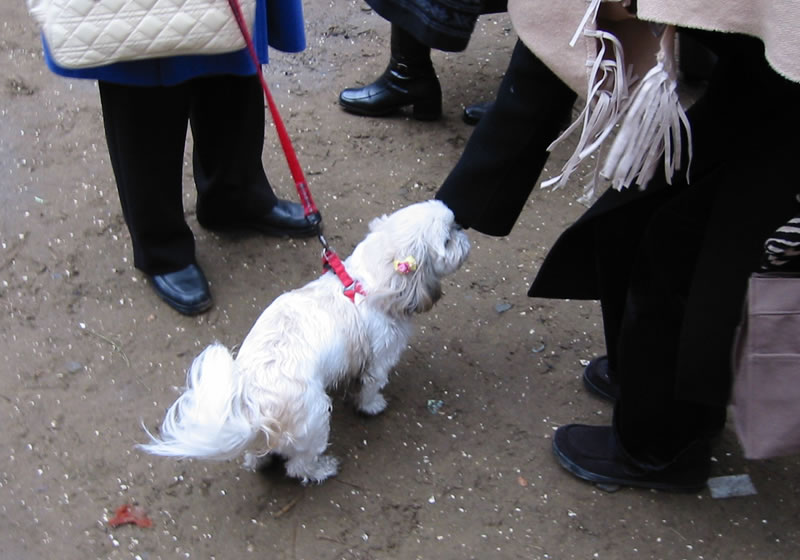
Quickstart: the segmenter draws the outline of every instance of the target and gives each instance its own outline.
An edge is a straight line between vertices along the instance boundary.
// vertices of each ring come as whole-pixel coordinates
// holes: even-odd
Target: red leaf
[[[117,527],[124,524],[135,524],[140,527],[148,528],[152,527],[152,522],[147,516],[144,509],[140,506],[126,504],[118,508],[115,513],[115,516],[111,519],[108,522],[111,527]]]

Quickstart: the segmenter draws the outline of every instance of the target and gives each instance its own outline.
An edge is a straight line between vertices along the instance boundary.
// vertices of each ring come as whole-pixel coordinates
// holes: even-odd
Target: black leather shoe
[[[553,441],[553,450],[560,464],[576,477],[605,486],[627,486],[677,492],[698,492],[704,488],[709,477],[711,460],[710,444],[699,441],[690,446],[671,462],[659,465],[647,465],[634,460],[622,449],[612,426],[590,426],[571,424],[556,429]]]
[[[492,102],[484,102],[480,103],[475,103],[464,108],[462,116],[462,121],[469,125],[476,125],[486,113],[492,105]]]
[[[196,315],[209,309],[212,305],[212,300],[207,281],[202,271],[197,265],[192,264],[176,272],[151,276],[152,283],[155,291],[168,305],[185,315]]]
[[[398,111],[404,107],[411,105],[413,117],[419,120],[436,120],[442,115],[442,97],[440,83],[433,68],[429,67],[419,71],[412,70],[409,65],[399,62],[393,57],[387,69],[376,81],[361,88],[347,88],[339,94],[339,103],[347,111],[355,114],[373,117],[384,116]]]
[[[262,216],[245,218],[239,223],[242,227],[254,229],[270,236],[299,238],[312,236],[317,234],[317,228],[305,215],[305,211],[302,204],[285,200],[279,199],[276,205],[268,212]]]
[[[612,380],[607,356],[602,356],[592,360],[586,367],[583,374],[583,379],[585,387],[591,392],[612,402],[616,402],[619,398],[620,391],[619,384]]]
[[[198,209],[198,220],[204,228],[217,231],[226,231],[248,229],[255,230],[270,236],[299,238],[312,236],[317,234],[318,230],[317,226],[305,216],[305,211],[302,204],[285,200],[279,199],[276,205],[269,211],[260,215],[252,214],[241,215],[234,220],[228,220],[221,222],[210,219],[206,216],[201,219]]]

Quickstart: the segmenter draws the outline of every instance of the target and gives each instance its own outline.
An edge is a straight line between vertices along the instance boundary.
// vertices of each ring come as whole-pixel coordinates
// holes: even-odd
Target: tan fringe
[[[575,170],[600,150],[606,140],[622,121],[610,150],[602,167],[596,162],[581,199],[584,203],[592,199],[602,178],[609,179],[613,187],[619,190],[635,183],[644,186],[653,176],[663,154],[667,182],[671,184],[674,173],[680,166],[682,153],[682,129],[687,130],[689,162],[692,156],[689,121],[678,99],[674,51],[675,27],[667,26],[663,29],[656,65],[641,79],[631,75],[632,69],[626,68],[621,42],[612,34],[596,28],[597,13],[602,0],[588,0],[589,5],[578,29],[570,42],[573,47],[581,35],[591,40],[596,40],[599,46],[596,58],[587,62],[591,67],[584,109],[575,121],[548,147],[550,151],[581,127],[581,133],[574,151],[557,176],[542,182],[541,187],[559,188],[565,185]],[[605,59],[608,48],[611,56]]]
[[[640,81],[625,110],[625,116],[600,173],[604,177],[611,180],[612,186],[619,191],[635,183],[644,187],[654,175],[663,154],[666,183],[671,184],[674,173],[680,167],[682,152],[682,128],[687,131],[689,162],[692,157],[692,148],[689,121],[678,97],[674,54],[675,28],[669,25],[662,33],[660,50],[657,56],[657,63]]]

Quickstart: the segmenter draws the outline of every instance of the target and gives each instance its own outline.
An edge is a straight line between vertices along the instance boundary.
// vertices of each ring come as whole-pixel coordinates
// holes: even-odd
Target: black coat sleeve
[[[459,223],[489,235],[502,236],[510,233],[530,194],[548,158],[547,148],[567,123],[576,97],[575,93],[528,50],[522,42],[518,41],[494,103],[476,127],[459,160],[437,193],[436,198],[446,203],[454,212]]]

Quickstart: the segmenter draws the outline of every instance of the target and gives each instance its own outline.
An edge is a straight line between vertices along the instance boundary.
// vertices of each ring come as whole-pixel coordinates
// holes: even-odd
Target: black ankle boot
[[[478,102],[465,107],[462,114],[462,119],[464,123],[472,126],[477,125],[494,103],[490,101],[488,102]]]
[[[392,25],[391,60],[386,70],[376,81],[361,88],[347,88],[340,93],[339,102],[344,109],[356,114],[374,117],[387,115],[409,105],[413,105],[412,112],[414,118],[421,120],[434,120],[440,118],[442,111],[441,88],[430,58],[430,49],[397,26]]]

